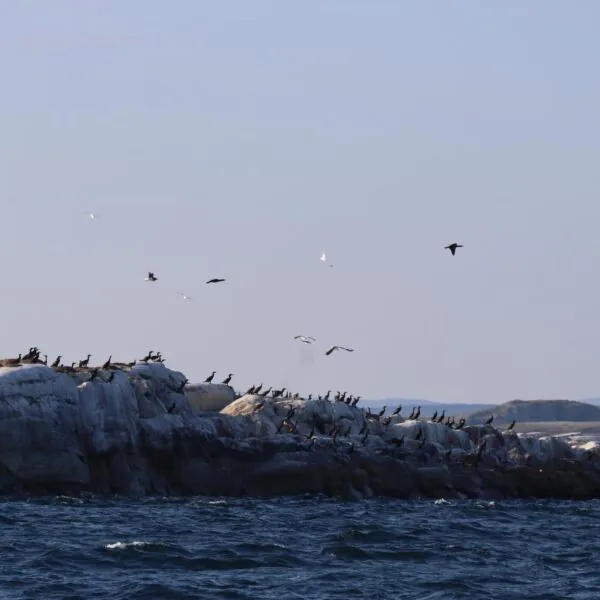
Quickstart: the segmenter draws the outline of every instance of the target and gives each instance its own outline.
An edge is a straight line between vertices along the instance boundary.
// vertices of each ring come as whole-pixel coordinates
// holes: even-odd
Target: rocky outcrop
[[[595,444],[573,445],[563,438],[501,432],[490,426],[468,426],[461,430],[428,421],[406,421],[397,415],[385,420],[340,402],[276,399],[248,395],[231,402],[231,388],[206,385],[184,390],[185,376],[158,363],[136,365],[131,368],[67,373],[39,364],[0,368],[0,493],[71,493],[80,491],[129,494],[186,494],[267,496],[304,493],[333,495],[353,499],[382,495],[399,498],[553,497],[564,498],[600,498],[600,455]],[[213,412],[220,403],[226,404],[221,412]]]

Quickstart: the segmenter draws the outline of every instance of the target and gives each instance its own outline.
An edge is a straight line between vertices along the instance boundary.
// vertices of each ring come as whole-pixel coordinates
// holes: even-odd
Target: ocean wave
[[[162,499],[87,498],[82,503],[63,497],[0,502],[0,524],[3,534],[0,546],[0,592],[2,599],[43,597],[48,600],[71,598],[214,598],[309,599],[362,598],[385,599],[422,598],[451,600],[461,598],[507,600],[524,598],[572,598],[595,600],[600,586],[600,545],[596,542],[593,525],[600,516],[600,503],[495,501],[407,502],[375,500],[358,504],[297,498],[262,501],[239,499],[215,504],[204,498]]]

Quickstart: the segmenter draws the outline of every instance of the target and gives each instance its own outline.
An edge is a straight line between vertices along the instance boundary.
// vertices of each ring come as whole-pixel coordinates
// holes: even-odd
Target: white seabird
[[[339,350],[344,350],[348,352],[352,352],[355,350],[353,349],[352,349],[337,345],[334,345],[327,350],[325,354],[328,355],[332,354],[334,351]]]
[[[180,296],[185,300],[187,300],[192,301],[193,299],[185,294],[179,292],[176,294]]]
[[[329,267],[333,267],[333,264],[328,263],[326,254],[327,253],[323,252],[320,257],[320,259],[324,264],[328,264]]]
[[[317,340],[313,337],[309,336],[298,335],[294,337],[295,340],[299,340],[304,343],[309,344],[313,344],[311,343],[316,341]]]
[[[93,220],[100,218],[100,216],[98,214],[94,213],[88,213],[88,217]]]

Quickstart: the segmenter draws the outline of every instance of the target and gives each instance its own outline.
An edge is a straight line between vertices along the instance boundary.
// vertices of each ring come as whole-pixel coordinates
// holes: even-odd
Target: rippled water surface
[[[423,599],[600,599],[600,503],[514,502],[402,502],[389,500],[346,503],[325,499],[285,499],[269,501],[153,498],[141,501],[57,497],[31,500],[8,500],[0,503],[0,597],[4,599],[189,599],[193,598],[264,599],[400,598]]]

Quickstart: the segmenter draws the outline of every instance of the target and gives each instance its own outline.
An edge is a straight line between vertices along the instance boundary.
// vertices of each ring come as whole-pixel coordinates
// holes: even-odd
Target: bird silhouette
[[[451,254],[454,256],[456,252],[457,248],[461,248],[464,246],[462,245],[457,243],[453,243],[443,248],[450,250]]]
[[[331,347],[326,351],[325,355],[331,355],[334,351],[339,350],[344,350],[348,352],[352,352],[355,350],[337,345],[335,345]]]

